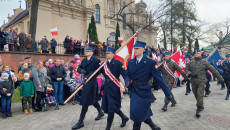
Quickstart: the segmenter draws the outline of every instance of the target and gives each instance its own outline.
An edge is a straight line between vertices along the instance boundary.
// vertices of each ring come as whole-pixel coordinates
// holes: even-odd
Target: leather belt
[[[149,82],[139,82],[133,81],[132,84],[135,85],[140,86],[144,86],[149,84]]]

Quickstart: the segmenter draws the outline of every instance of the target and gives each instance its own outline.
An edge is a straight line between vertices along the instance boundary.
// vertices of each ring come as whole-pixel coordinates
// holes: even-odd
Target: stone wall
[[[0,58],[2,59],[2,63],[5,64],[9,65],[11,68],[11,70],[14,70],[17,74],[17,72],[20,62],[24,61],[24,58],[30,56],[32,60],[33,65],[37,60],[41,60],[44,61],[48,59],[53,59],[53,60],[57,58],[64,59],[64,61],[70,63],[70,61],[74,59],[74,56],[72,55],[62,55],[46,54],[48,55],[40,54],[34,54],[30,53],[32,54],[24,53],[16,53],[4,52],[0,52]],[[105,57],[96,57],[98,58],[102,61],[106,60],[105,59]],[[84,57],[85,56],[81,56],[81,61]]]

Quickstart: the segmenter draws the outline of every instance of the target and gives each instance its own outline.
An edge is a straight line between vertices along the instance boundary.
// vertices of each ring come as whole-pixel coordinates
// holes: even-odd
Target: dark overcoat
[[[98,90],[97,80],[96,78],[99,73],[98,73],[87,83],[86,83],[82,89],[80,104],[80,105],[85,106],[93,105],[98,101],[99,97],[97,90]],[[85,77],[88,78],[100,67],[100,60],[95,57],[92,56],[88,61],[87,58],[84,58],[81,63],[81,64],[78,68],[77,72],[80,73],[83,68],[86,72]]]

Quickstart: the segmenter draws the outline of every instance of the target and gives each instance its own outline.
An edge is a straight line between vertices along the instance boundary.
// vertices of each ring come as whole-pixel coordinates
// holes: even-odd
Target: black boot
[[[172,107],[176,107],[174,106],[178,103],[174,100],[176,99],[172,99],[175,101],[170,103],[172,103],[171,106]]]
[[[110,130],[110,129],[112,125],[112,123],[107,123],[106,129],[104,130]]]
[[[149,125],[152,130],[161,130],[161,128],[155,124],[153,122],[151,118],[149,118],[143,122],[145,122],[145,123]]]
[[[155,94],[152,94],[152,102],[153,104],[156,99],[157,98],[153,95]]]
[[[137,122],[134,122],[133,126],[133,130],[140,130],[141,126],[141,123]]]
[[[103,117],[104,116],[104,112],[101,110],[100,110],[97,117],[96,116],[95,120],[100,120],[102,116]]]
[[[165,103],[162,109],[163,111],[167,111],[167,105],[169,104],[165,102]]]
[[[208,97],[208,92],[205,92],[205,93],[204,97]]]
[[[2,112],[2,118],[5,119],[7,118],[6,114],[3,114]]]
[[[200,112],[202,111],[202,107],[198,106],[197,105],[196,116],[197,117],[199,118],[200,116]]]
[[[223,86],[222,85],[221,90],[224,90],[225,88],[225,86]]]
[[[79,128],[84,127],[84,121],[83,123],[84,117],[85,116],[80,116],[80,118],[78,122],[72,127],[72,130],[81,129]]]
[[[55,105],[55,110],[59,110],[59,104],[57,102]]]
[[[6,113],[7,118],[8,117],[12,117],[12,113],[11,112],[7,112],[9,113]]]
[[[122,122],[120,126],[120,127],[124,127],[126,124],[126,122],[130,119],[128,117],[124,115],[122,118]]]
[[[185,95],[188,95],[188,92],[186,91]]]
[[[225,100],[229,100],[229,95],[230,93],[227,93],[227,95],[225,99]]]

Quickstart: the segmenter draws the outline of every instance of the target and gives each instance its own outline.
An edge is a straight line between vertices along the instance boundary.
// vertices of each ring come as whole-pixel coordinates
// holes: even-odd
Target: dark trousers
[[[190,92],[191,91],[190,84],[190,80],[188,80],[186,84],[186,92]]]
[[[13,51],[14,49],[14,44],[8,44],[9,51]]]
[[[80,115],[81,117],[85,117],[86,114],[88,110],[88,106],[82,106],[81,114]],[[100,106],[98,102],[97,102],[93,105],[98,111],[99,113],[101,110]]]
[[[11,96],[1,96],[1,110],[2,114],[10,113],[11,111]]]
[[[107,122],[110,123],[112,123],[114,118],[114,113],[115,112],[108,112]],[[117,114],[123,119],[125,116],[121,110],[120,110],[116,112],[115,113]]]
[[[32,109],[32,97],[23,97],[23,106],[24,110],[27,110]],[[28,102],[28,106],[27,104]]]
[[[52,50],[52,54],[56,54],[56,47],[52,47],[51,50]]]
[[[40,103],[41,105],[41,101],[44,96],[44,92],[36,91],[37,95],[36,100],[36,108],[40,108],[41,107]]]
[[[20,45],[20,51],[23,52],[25,51],[25,45],[26,44],[22,43]]]
[[[82,47],[81,50],[81,55],[84,55],[84,47]]]
[[[66,54],[70,54],[70,47],[69,47],[67,48],[66,49]]]
[[[134,120],[133,130],[140,130],[141,126],[141,122],[135,122]],[[152,119],[150,118],[149,118],[144,121],[144,122],[149,125],[152,123]]]
[[[210,79],[208,79],[206,83],[205,91],[208,95],[210,92]]]
[[[3,51],[4,49],[4,44],[0,43],[0,51]]]
[[[226,79],[225,77],[224,81],[226,85],[227,88],[227,92],[230,93],[230,78]]]

